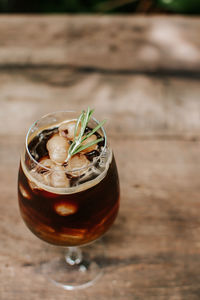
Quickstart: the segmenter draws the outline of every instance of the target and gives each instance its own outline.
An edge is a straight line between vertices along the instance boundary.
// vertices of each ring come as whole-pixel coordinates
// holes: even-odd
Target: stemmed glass
[[[64,260],[60,259],[53,262],[49,261],[44,267],[44,271],[53,282],[67,290],[82,288],[92,285],[102,274],[102,269],[97,262],[89,260],[91,258],[84,258],[80,246],[88,245],[102,236],[110,227],[114,221],[117,215],[119,206],[119,185],[117,169],[113,153],[107,142],[107,138],[104,128],[100,127],[97,134],[105,139],[96,158],[94,150],[87,154],[87,163],[71,169],[69,165],[61,168],[51,168],[49,164],[48,153],[46,145],[49,138],[58,131],[58,125],[68,120],[77,120],[79,112],[69,111],[63,111],[61,112],[56,112],[46,115],[32,125],[27,133],[25,146],[21,154],[18,181],[18,192],[19,206],[22,218],[29,229],[38,237],[46,242],[66,249]],[[88,128],[95,128],[99,123],[96,119],[91,118],[88,124]],[[40,162],[41,156],[46,158],[45,163]],[[61,184],[62,181],[66,182],[66,186]]]

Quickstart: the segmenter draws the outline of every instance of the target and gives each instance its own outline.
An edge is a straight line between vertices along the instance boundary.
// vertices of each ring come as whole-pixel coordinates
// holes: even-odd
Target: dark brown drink
[[[52,136],[57,134],[58,130],[55,126],[53,129],[45,129],[32,138],[28,140],[29,153],[22,156],[19,172],[18,185],[19,204],[22,217],[26,224],[33,233],[46,242],[57,245],[68,246],[77,246],[89,243],[103,235],[109,228],[116,218],[119,206],[119,184],[117,170],[114,157],[110,149],[106,148],[106,158],[103,166],[101,159],[101,152],[104,146],[104,142],[98,144],[95,150],[82,154],[87,161],[87,165],[84,170],[79,171],[62,173],[61,168],[67,168],[63,162],[61,167],[58,163],[56,171],[56,179],[64,176],[66,186],[62,186],[63,183],[54,180],[52,187],[50,179],[52,174],[47,168],[39,166],[35,167],[36,163],[45,158],[45,162],[50,161],[47,150],[48,147],[47,142]],[[32,148],[37,146],[38,150],[35,153]]]
[[[119,189],[117,172],[114,157],[105,177],[98,183],[89,189],[79,192],[71,194],[59,194],[51,193],[47,191],[39,189],[31,189],[28,180],[21,167],[19,171],[19,203],[22,216],[30,230],[40,238],[52,244],[67,246],[72,246],[86,244],[96,239],[106,232],[115,219],[118,211],[119,203]]]

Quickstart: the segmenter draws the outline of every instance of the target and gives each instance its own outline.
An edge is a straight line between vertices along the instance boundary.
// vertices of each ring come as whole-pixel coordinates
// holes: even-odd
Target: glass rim
[[[79,168],[75,168],[71,170],[55,170],[47,167],[37,161],[31,154],[28,147],[28,139],[31,132],[31,131],[36,124],[43,119],[44,119],[49,116],[60,113],[76,113],[79,111],[71,110],[64,111],[66,110],[61,110],[59,111],[51,112],[44,115],[33,123],[32,124],[29,128],[29,129],[26,135],[25,144],[26,152],[28,153],[29,157],[35,164],[43,169],[53,172],[70,173],[81,171],[88,168],[93,166],[96,162],[96,161],[91,162],[86,166]],[[96,157],[99,159],[100,159],[106,151],[107,143],[107,136],[105,130],[103,126],[102,126],[97,130],[101,129],[103,133],[104,141],[104,146],[99,156]],[[91,117],[91,118],[97,125],[101,123],[97,120],[97,119],[92,116]]]

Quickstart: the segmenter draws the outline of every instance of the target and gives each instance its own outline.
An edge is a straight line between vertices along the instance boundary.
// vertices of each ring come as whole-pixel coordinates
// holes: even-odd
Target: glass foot
[[[103,268],[87,253],[82,253],[81,248],[71,247],[66,250],[64,257],[57,257],[47,263],[43,264],[42,269],[42,273],[52,282],[58,286],[64,288],[65,290],[69,290],[82,289],[88,287],[92,285],[100,278],[103,273]]]

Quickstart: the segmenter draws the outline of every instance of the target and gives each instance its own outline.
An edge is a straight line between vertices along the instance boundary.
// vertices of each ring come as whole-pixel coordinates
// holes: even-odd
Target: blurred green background
[[[193,14],[200,14],[200,0],[34,0],[30,1],[26,0],[0,0],[0,12],[3,13],[168,13],[172,12],[176,13]]]

